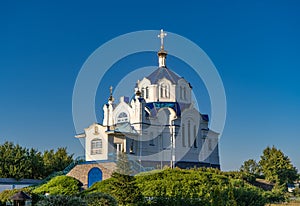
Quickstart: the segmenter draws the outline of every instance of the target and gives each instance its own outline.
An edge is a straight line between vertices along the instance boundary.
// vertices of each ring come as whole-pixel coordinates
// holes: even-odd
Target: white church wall
[[[178,80],[178,83],[176,87],[176,93],[177,101],[184,103],[191,103],[191,89],[188,83],[185,79],[182,78]]]
[[[168,79],[164,78],[163,78],[158,81],[158,87],[157,94],[159,101],[164,102],[174,102],[176,101],[175,94],[175,87]]]
[[[211,130],[209,130],[208,135],[209,142],[208,143],[208,151],[210,154],[209,158],[206,160],[213,164],[219,164],[219,157],[218,144],[219,140],[218,138],[219,134]]]
[[[115,123],[130,122],[131,119],[132,109],[125,101],[124,103],[124,98],[120,98],[120,102],[115,108],[113,112],[113,118]],[[124,115],[122,117],[122,114],[126,114],[127,115],[127,119]]]
[[[97,124],[92,124],[91,126],[85,129],[86,138],[85,141],[85,151],[86,161],[103,160],[107,160],[108,156],[108,145],[107,136],[105,132],[107,128],[104,126]],[[98,151],[96,147],[93,153],[92,146],[92,141],[94,140],[101,140],[101,147],[97,148],[99,149]]]
[[[112,102],[108,102],[110,103],[104,105],[103,108],[104,113],[103,124],[105,126],[109,125],[110,126],[114,124],[113,113],[114,108],[114,104]]]
[[[131,113],[132,115],[130,120],[131,124],[138,133],[140,133],[143,125],[140,123],[144,121],[143,117],[144,111],[144,102],[142,102],[138,99],[141,97],[135,96],[135,99],[131,101]]]
[[[156,102],[158,99],[157,91],[158,89],[157,85],[149,85],[149,98],[144,99],[147,101],[145,102]]]
[[[180,137],[176,139],[176,152],[177,156],[176,161],[178,161],[197,162],[199,158],[198,155],[201,149],[202,144],[201,139],[201,115],[196,109],[192,108],[191,109],[187,109],[182,112],[181,117],[181,124],[180,129],[178,133],[178,137]],[[194,144],[195,140],[196,138],[196,145]]]

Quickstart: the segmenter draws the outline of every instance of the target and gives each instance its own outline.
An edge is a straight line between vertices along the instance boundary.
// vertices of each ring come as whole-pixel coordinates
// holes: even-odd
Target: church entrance
[[[102,172],[99,168],[95,167],[91,169],[88,174],[88,188],[90,187],[96,182],[102,181]]]

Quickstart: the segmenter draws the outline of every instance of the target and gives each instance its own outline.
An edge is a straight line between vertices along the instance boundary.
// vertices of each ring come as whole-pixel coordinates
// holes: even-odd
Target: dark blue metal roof
[[[209,116],[207,114],[203,114],[201,115],[203,120],[208,121],[209,121]]]
[[[169,80],[174,84],[176,84],[180,78],[179,76],[172,71],[165,67],[160,67],[157,69],[146,78],[149,79],[152,85],[153,84],[158,83],[159,80],[163,78],[165,78]]]

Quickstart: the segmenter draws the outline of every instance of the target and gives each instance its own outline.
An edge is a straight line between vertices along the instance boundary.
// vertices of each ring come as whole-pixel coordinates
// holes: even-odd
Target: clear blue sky
[[[77,139],[73,138],[75,134],[72,118],[72,92],[77,75],[88,56],[103,43],[119,35],[137,30],[162,29],[182,35],[197,43],[209,56],[217,68],[223,81],[226,92],[228,107],[226,126],[220,143],[221,167],[225,170],[236,170],[246,160],[250,158],[258,159],[265,147],[274,145],[291,158],[293,163],[300,169],[300,142],[299,138],[300,94],[300,1],[239,1],[183,1],[177,4],[172,1],[127,1],[67,1],[11,1],[1,1],[0,7],[0,142],[10,141],[41,150],[67,146],[69,151],[77,156],[83,154],[83,148]],[[100,115],[106,95],[96,100],[98,113]],[[203,113],[210,113],[202,107]],[[118,69],[112,71],[118,74]],[[188,81],[190,76],[184,76]]]

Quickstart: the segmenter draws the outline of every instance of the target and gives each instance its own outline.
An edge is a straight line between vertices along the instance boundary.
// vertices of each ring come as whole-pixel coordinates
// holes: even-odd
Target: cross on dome
[[[160,34],[157,36],[160,38],[161,42],[161,47],[159,52],[158,53],[158,57],[159,57],[158,59],[159,63],[159,67],[166,67],[166,61],[167,51],[164,50],[164,39],[167,35],[168,34],[164,32],[163,29],[161,29]]]
[[[114,101],[114,99],[112,95],[113,87],[111,85],[109,89],[110,89],[110,96],[108,100],[112,102]]]
[[[168,34],[164,32],[162,28],[161,31],[159,35],[158,34],[158,38],[162,39],[161,40],[161,50],[165,49],[164,48],[164,39],[167,35]]]

